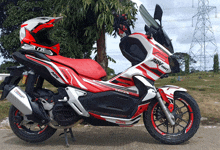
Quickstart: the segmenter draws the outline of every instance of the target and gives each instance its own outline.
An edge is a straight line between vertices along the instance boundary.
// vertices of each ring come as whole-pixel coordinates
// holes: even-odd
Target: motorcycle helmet
[[[53,41],[49,39],[49,30],[54,26],[53,24],[61,20],[64,17],[39,17],[35,18],[28,20],[21,25],[20,34],[20,36],[21,48],[27,50],[36,50],[40,52],[45,53],[49,55],[59,54],[60,48],[60,47],[59,43],[53,42]]]

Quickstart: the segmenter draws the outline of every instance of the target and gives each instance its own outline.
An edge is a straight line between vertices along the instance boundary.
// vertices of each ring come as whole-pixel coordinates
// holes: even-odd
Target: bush
[[[170,83],[174,83],[177,82],[176,78],[171,78]]]

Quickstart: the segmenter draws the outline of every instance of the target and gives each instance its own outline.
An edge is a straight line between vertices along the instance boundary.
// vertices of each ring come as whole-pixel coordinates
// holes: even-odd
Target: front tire
[[[47,125],[43,125],[41,126],[38,124],[34,122],[28,122],[27,124],[23,125],[17,122],[21,122],[24,120],[24,116],[16,107],[12,105],[10,108],[9,113],[9,120],[10,126],[13,132],[21,139],[28,142],[35,143],[44,141],[51,137],[56,131],[57,130]]]
[[[143,117],[145,126],[148,131],[152,137],[161,142],[167,144],[179,144],[184,142],[190,139],[197,131],[199,127],[201,117],[199,108],[196,102],[188,93],[184,92],[175,92],[174,101],[173,99],[174,109],[172,113],[174,115],[175,119],[175,125],[173,126],[167,121],[166,117],[161,108],[158,102],[159,101],[152,101],[149,106],[147,111],[144,112]]]

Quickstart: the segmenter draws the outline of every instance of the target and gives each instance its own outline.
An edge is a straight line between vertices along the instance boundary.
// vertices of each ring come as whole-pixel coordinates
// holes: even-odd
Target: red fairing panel
[[[53,61],[60,63],[69,67],[75,70],[79,75],[89,78],[93,79],[98,80],[107,75],[104,69],[95,61],[91,59],[76,59],[68,58],[59,55],[55,56],[46,56]]]
[[[56,63],[54,63],[61,71],[67,80],[66,84],[73,85],[71,86],[77,87],[83,89],[87,91],[93,92],[94,93],[107,91],[112,90],[114,89],[108,87],[97,84],[91,84],[87,82],[83,81],[83,79],[75,73],[76,72],[72,70],[72,69],[60,64]]]
[[[82,78],[78,75],[70,68],[61,64],[60,64],[53,62],[49,62],[45,60],[40,59],[33,56],[27,55],[26,54],[26,58],[27,58],[33,61],[51,69],[61,81],[62,82],[69,85],[82,89],[88,91],[95,93],[100,92],[109,91],[114,89],[104,86],[100,84],[94,84],[88,83],[82,80]],[[51,77],[53,77],[52,75]]]

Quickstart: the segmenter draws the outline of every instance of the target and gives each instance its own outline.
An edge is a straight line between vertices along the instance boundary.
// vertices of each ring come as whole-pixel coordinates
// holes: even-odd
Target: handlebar
[[[116,32],[118,35],[123,35],[119,33],[121,33],[122,32],[126,34],[124,35],[130,35],[131,33],[129,25],[127,20],[128,16],[128,14],[124,14],[120,15],[118,14],[114,11],[112,11],[112,13],[114,17],[114,24],[113,26],[115,31],[114,35],[116,36]]]

